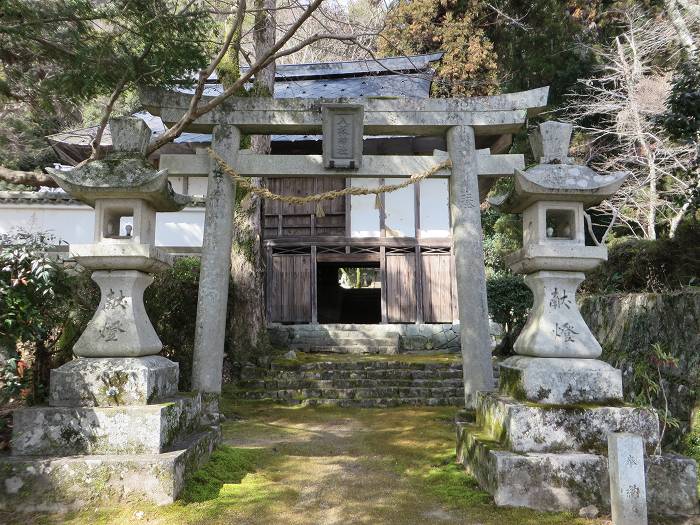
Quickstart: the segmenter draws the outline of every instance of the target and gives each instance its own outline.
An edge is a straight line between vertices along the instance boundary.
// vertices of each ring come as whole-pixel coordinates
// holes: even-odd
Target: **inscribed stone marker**
[[[608,455],[611,497],[612,520],[614,525],[647,525],[647,510],[645,481],[643,440],[640,436],[629,433],[609,433],[608,438]]]

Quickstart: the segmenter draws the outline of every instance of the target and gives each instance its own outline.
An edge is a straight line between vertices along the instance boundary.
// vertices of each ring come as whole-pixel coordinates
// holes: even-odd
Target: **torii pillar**
[[[218,418],[218,397],[221,391],[224,347],[231,260],[233,213],[235,194],[235,186],[232,180],[221,168],[215,160],[210,158],[201,261],[194,346],[192,378],[192,389],[202,393],[206,412],[213,418]],[[212,139],[212,149],[231,165],[235,165],[238,158],[241,134],[238,127],[218,124],[214,127]]]
[[[477,159],[474,129],[469,126],[453,126],[446,131],[447,146],[452,165],[452,172],[449,185],[451,223],[456,276],[457,296],[464,385],[465,407],[475,408],[476,393],[480,391],[490,391],[494,389],[494,378],[491,357],[484,257],[479,197]]]

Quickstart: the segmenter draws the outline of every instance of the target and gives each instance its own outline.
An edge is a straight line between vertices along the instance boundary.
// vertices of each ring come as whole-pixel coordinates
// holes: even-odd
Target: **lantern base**
[[[623,388],[621,371],[602,361],[589,359],[553,358],[538,358],[523,356],[513,356],[500,363],[500,382],[502,391],[517,400],[558,405],[589,404],[615,404],[623,401]]]

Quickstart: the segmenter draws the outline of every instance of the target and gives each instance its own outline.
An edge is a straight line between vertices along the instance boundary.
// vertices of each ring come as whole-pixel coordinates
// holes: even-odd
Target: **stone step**
[[[447,370],[434,371],[416,370],[329,370],[327,371],[307,371],[298,373],[293,377],[298,377],[305,380],[327,380],[342,379],[346,380],[367,379],[430,379],[434,380],[445,379],[457,379],[462,378],[462,373],[458,370],[451,371]],[[281,379],[283,377],[276,376]]]
[[[460,396],[433,398],[373,398],[363,399],[331,398],[281,399],[271,396],[258,398],[257,401],[282,402],[289,404],[295,404],[307,406],[325,406],[355,408],[378,408],[402,406],[464,406],[464,398],[461,394]]]
[[[258,391],[244,390],[232,392],[233,397],[241,399],[258,400],[273,399],[279,401],[318,399],[383,399],[387,398],[394,399],[420,399],[424,400],[432,398],[442,399],[454,397],[463,397],[463,391],[462,387],[430,388],[383,387],[379,388],[331,389],[287,389]]]
[[[317,380],[287,379],[277,379],[268,378],[264,379],[240,381],[236,386],[240,389],[267,390],[284,389],[321,388],[368,388],[389,386],[404,387],[432,388],[449,387],[461,387],[463,383],[462,378],[446,379],[356,379],[352,380],[346,379]]]
[[[306,352],[315,353],[352,354],[360,355],[365,354],[385,354],[390,355],[398,353],[398,345],[380,346],[373,344],[366,345],[362,344],[332,345],[324,346],[326,345],[302,344],[290,344],[290,348],[295,349],[302,349]]]
[[[457,370],[461,371],[462,367],[461,363],[457,362],[449,363],[415,363],[404,361],[395,361],[391,360],[383,361],[360,360],[356,361],[318,361],[309,363],[291,364],[285,364],[273,363],[270,370],[309,371],[316,371],[349,370],[353,371],[362,370],[417,370],[421,371],[426,370]]]
[[[375,336],[350,332],[345,333],[333,334],[320,334],[296,336],[290,340],[290,344],[295,344],[299,342],[310,342],[331,341],[337,344],[347,344],[360,343],[364,344],[381,343],[389,345],[398,343],[398,336]]]
[[[148,405],[132,405],[117,407],[30,407],[13,413],[12,454],[16,456],[41,455],[49,456],[135,454],[161,453],[178,440],[199,429],[201,417],[201,399],[199,395],[189,396],[181,395],[163,403]]]

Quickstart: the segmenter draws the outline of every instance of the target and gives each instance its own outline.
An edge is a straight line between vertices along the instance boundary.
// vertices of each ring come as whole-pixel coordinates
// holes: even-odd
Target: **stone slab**
[[[580,404],[617,404],[623,400],[622,380],[621,371],[604,362],[592,359],[548,358],[540,358],[525,356],[513,356],[500,363],[500,392],[519,400],[545,404],[565,405]]]
[[[214,428],[197,434],[178,444],[171,451],[160,454],[116,455],[103,456],[39,457],[0,456],[0,510],[19,512],[61,512],[99,505],[104,506],[128,502],[142,501],[160,505],[173,503],[183,489],[186,479],[204,463],[220,440],[220,431]]]
[[[479,399],[476,414],[476,421],[486,435],[507,444],[509,450],[516,452],[588,452],[604,454],[608,448],[607,437],[610,432],[627,432],[641,435],[648,454],[653,454],[659,440],[659,422],[656,413],[650,410],[636,407],[572,406],[551,406],[522,403],[494,394],[482,394]]]
[[[516,453],[499,448],[499,444],[480,435],[478,427],[459,423],[458,460],[475,476],[481,487],[490,492],[498,506],[516,506],[548,511],[577,511],[584,506],[593,505],[608,511],[610,507],[610,492],[607,459],[604,455],[580,453]],[[648,508],[657,516],[689,516],[698,514],[697,479],[697,465],[694,460],[680,456],[670,455],[660,455],[646,457]]]
[[[179,396],[167,402],[153,405],[117,407],[32,407],[18,410],[13,413],[12,452],[15,456],[37,455],[67,456],[77,454],[134,454],[159,453],[165,450],[177,440],[199,428],[202,408],[200,395],[188,396]]]
[[[147,356],[136,358],[80,358],[69,362],[56,369],[51,370],[49,402],[51,406],[78,407],[140,405],[159,402],[177,394],[179,365],[161,356]]]

